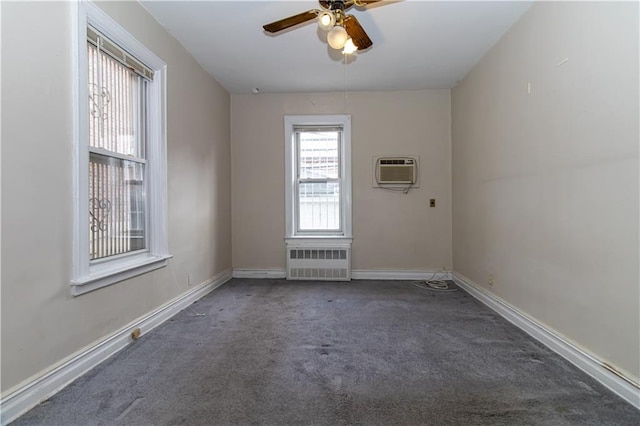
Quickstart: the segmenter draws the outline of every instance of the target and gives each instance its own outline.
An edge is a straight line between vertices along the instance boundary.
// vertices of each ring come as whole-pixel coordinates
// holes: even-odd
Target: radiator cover
[[[287,280],[316,280],[339,281],[351,281],[350,256],[350,248],[344,246],[328,247],[299,246],[287,247]]]

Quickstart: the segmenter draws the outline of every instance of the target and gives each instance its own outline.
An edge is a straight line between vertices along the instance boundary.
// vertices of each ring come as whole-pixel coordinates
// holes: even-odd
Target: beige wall
[[[356,269],[412,270],[451,267],[450,160],[450,90],[398,92],[364,92],[348,93],[346,101],[342,93],[232,95],[232,166],[233,268],[262,269],[285,269],[284,247],[284,133],[283,116],[289,114],[352,114],[353,244],[352,267]],[[377,155],[415,155],[420,157],[420,188],[413,189],[407,195],[373,188],[372,157]],[[437,208],[429,208],[429,198],[437,198]]]
[[[453,196],[454,269],[484,287],[637,381],[640,376],[639,245],[638,4],[602,3],[536,3],[452,92]],[[489,273],[496,278],[492,289],[488,285]]]
[[[69,285],[72,267],[72,138],[71,3],[2,3],[2,303],[1,308],[2,392],[7,390],[188,290],[188,273],[192,287],[231,267],[230,174],[229,118],[230,96],[195,60],[136,3],[107,3],[100,6],[168,64],[169,249],[174,256],[168,267],[75,298],[70,295]]]

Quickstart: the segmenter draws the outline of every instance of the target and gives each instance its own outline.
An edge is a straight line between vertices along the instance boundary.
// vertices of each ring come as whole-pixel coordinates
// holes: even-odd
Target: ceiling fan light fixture
[[[328,44],[334,49],[338,50],[344,47],[349,37],[344,27],[336,25],[328,32],[327,37]]]
[[[373,43],[355,16],[344,12],[355,5],[361,7],[384,0],[318,0],[322,9],[313,9],[264,25],[263,28],[266,33],[274,34],[310,21],[317,21],[318,27],[327,33],[327,41],[331,48],[342,51],[343,54],[350,54],[358,50],[365,51],[372,47]],[[353,38],[346,47],[347,41]]]
[[[358,48],[353,42],[352,38],[350,37],[349,37],[346,42],[343,49],[342,53],[345,54],[351,54],[355,52]]]
[[[319,28],[325,31],[329,31],[330,30],[335,26],[336,20],[334,14],[328,11],[323,11],[325,12],[321,12],[318,16],[318,22]]]

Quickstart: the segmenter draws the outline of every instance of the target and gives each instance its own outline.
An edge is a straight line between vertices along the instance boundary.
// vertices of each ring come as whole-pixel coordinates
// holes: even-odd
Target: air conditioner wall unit
[[[400,185],[404,184],[409,185],[417,183],[417,176],[418,160],[414,157],[380,157],[376,159],[375,166],[375,180],[378,186],[387,184]]]

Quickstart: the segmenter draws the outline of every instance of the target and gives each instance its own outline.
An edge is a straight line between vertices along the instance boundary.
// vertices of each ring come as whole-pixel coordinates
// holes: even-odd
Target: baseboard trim
[[[194,288],[161,306],[142,317],[137,319],[100,341],[75,353],[67,360],[29,381],[8,394],[0,400],[0,424],[5,425],[14,420],[41,402],[49,398],[78,378],[131,343],[130,333],[138,327],[144,335],[199,299],[225,283],[233,277],[230,269],[222,272]]]
[[[451,273],[447,271],[437,270],[351,270],[351,278],[361,280],[417,280],[440,279],[452,279]],[[283,269],[233,269],[233,278],[264,279],[282,279],[286,278],[286,271]]]
[[[261,279],[282,279],[286,278],[286,271],[283,269],[233,269],[233,278]]]
[[[454,272],[453,280],[469,294],[496,312],[510,322],[570,362],[613,392],[640,410],[640,385],[619,373],[613,371],[611,367],[571,343],[557,333],[524,314],[508,303],[484,289],[464,275]]]
[[[447,271],[437,270],[352,270],[351,274],[352,279],[367,280],[410,280],[451,279],[451,273]]]

